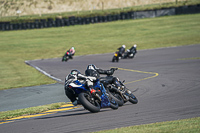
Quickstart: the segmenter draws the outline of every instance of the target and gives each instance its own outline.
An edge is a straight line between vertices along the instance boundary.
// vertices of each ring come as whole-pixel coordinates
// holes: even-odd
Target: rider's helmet
[[[81,74],[79,70],[73,69],[75,70],[71,70],[70,74],[74,75]]]
[[[71,49],[75,50],[75,48],[73,46]]]
[[[77,75],[82,73],[79,73],[81,72],[75,69],[74,70],[70,70],[72,71],[66,76],[66,80],[70,81],[68,80],[72,79],[76,79]]]
[[[135,43],[134,45],[135,49],[137,46]]]
[[[124,48],[126,48],[126,46],[124,45],[121,46]]]
[[[97,80],[100,76],[98,72],[96,70],[100,68],[98,68],[93,64],[89,64],[87,67],[86,72],[85,70],[85,75],[88,76],[92,76],[97,78]]]
[[[89,64],[87,67],[87,71],[89,69],[96,70],[97,67],[93,64]]]

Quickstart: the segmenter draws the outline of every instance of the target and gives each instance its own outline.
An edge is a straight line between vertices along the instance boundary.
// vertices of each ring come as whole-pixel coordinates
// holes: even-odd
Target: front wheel
[[[124,103],[124,101],[122,97],[118,94],[113,92],[109,92],[110,96],[117,102],[119,106],[122,106]]]
[[[113,56],[112,61],[113,62],[115,62],[116,58],[117,57]]]
[[[62,58],[62,63],[64,60],[64,55]]]
[[[134,104],[137,104],[138,102],[137,98],[132,94],[130,94],[129,101]]]
[[[83,92],[84,93],[80,93],[78,96],[80,102],[83,106],[83,107],[93,113],[99,112],[100,110],[100,104],[96,101],[94,99],[91,95]]]

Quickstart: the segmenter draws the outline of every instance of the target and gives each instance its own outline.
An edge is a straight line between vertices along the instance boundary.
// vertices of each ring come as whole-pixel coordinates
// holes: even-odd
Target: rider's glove
[[[116,69],[117,71],[117,68],[112,68],[109,70],[107,70],[107,75],[112,75],[113,74]]]
[[[114,71],[118,69],[119,68],[111,68],[110,70],[114,72]]]

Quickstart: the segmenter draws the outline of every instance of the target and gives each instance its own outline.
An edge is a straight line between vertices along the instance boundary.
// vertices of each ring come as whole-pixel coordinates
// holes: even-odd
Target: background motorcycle
[[[76,96],[77,96],[79,101],[85,109],[89,110],[90,112],[95,113],[100,111],[100,108],[111,107],[113,109],[118,109],[118,105],[116,101],[107,93],[106,92],[105,87],[104,89],[103,83],[102,85],[98,79],[96,82],[95,81],[93,88],[94,86],[95,90],[99,90],[97,94],[96,92],[94,96],[93,92],[92,95],[90,91],[87,86],[86,88],[85,82],[86,84],[86,79],[82,80],[77,80],[73,82],[67,83],[67,87],[73,91]]]
[[[110,83],[109,81],[105,80],[105,78],[103,78],[99,80],[103,83],[103,84],[105,87],[107,91],[108,89],[109,94],[110,94],[115,97],[116,98],[114,98],[116,102],[117,102],[119,106],[121,106],[128,101],[129,101],[134,104],[137,104],[138,102],[137,98],[134,95],[124,84],[125,81],[121,82],[122,81],[117,81],[120,83],[121,87],[120,89],[117,88],[115,84]],[[117,70],[117,68],[113,69],[116,70]]]
[[[119,55],[119,51],[116,51],[114,54],[113,59],[112,57],[112,62],[116,62],[114,61],[118,62],[121,57]]]
[[[62,58],[62,62],[65,61],[65,62],[69,60],[67,59],[72,59],[72,55],[71,57],[70,52],[67,51],[63,57]]]
[[[136,53],[136,51],[134,51],[130,53],[130,50],[128,48],[126,52],[125,52],[123,57],[124,59],[129,58],[134,58],[134,57]]]
[[[121,84],[121,88],[119,89],[113,84],[109,84],[111,85],[107,86],[112,95],[116,96],[114,95],[120,95],[122,98],[125,104],[127,101],[128,101],[134,104],[137,104],[138,102],[138,100],[135,96],[124,84],[125,81],[121,82],[120,80],[119,83]]]
[[[116,62],[114,61],[118,62],[119,60],[118,52],[117,50],[114,54],[113,59],[112,57],[112,62]]]

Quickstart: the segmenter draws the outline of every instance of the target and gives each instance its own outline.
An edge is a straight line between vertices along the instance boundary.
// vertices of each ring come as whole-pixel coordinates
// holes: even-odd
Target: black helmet
[[[96,69],[98,68],[93,64],[89,64],[87,67],[87,69],[97,70]]]
[[[96,70],[100,68],[98,68],[93,64],[89,64],[87,67],[86,72],[85,70],[85,75],[88,76],[92,76],[97,78],[101,77],[100,76],[98,72]]]

